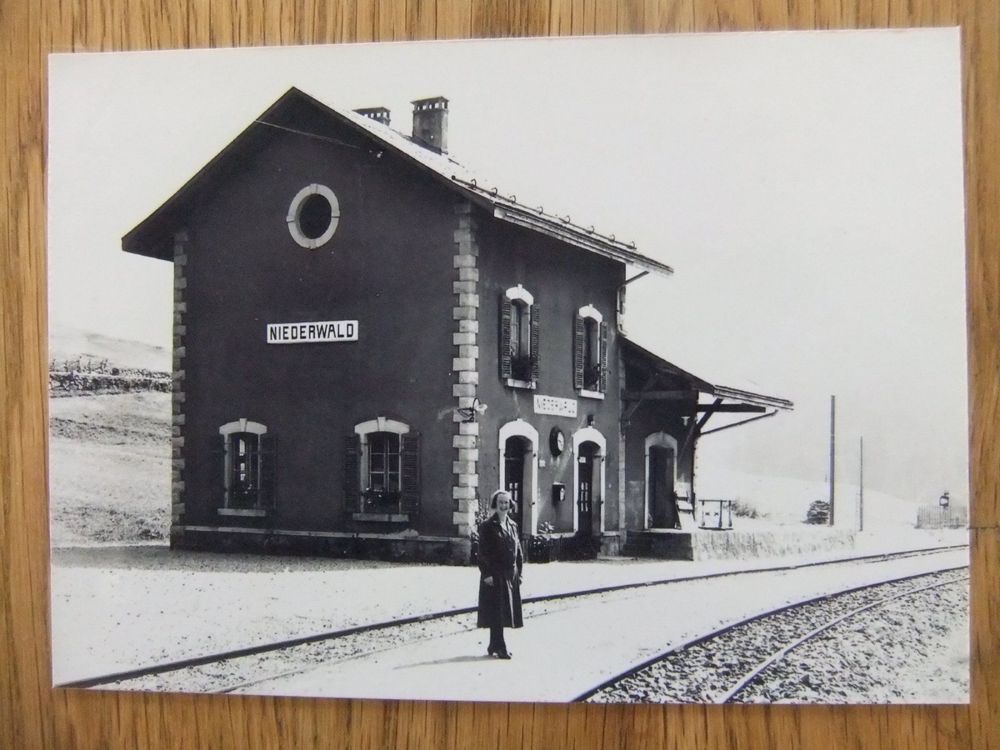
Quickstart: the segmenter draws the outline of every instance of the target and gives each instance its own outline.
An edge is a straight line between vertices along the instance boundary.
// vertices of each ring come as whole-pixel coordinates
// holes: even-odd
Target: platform
[[[855,547],[855,533],[851,530],[804,526],[787,530],[769,528],[716,530],[712,529],[651,529],[639,531],[628,531],[622,553],[628,556],[657,559],[699,561],[706,560],[754,559],[837,551],[852,551]]]

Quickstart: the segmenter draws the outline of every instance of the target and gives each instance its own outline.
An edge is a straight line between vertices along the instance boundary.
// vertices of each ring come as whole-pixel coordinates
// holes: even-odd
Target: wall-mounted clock
[[[550,432],[549,438],[550,450],[553,456],[558,456],[562,454],[565,449],[565,437],[563,432],[559,427],[554,427]]]

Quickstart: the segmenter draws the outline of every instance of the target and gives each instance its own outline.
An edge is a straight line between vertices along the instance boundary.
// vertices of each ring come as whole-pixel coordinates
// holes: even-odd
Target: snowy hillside
[[[111,366],[122,368],[137,368],[168,373],[171,368],[171,351],[169,346],[156,346],[149,344],[110,337],[97,333],[84,331],[67,326],[54,324],[50,327],[48,360],[59,362],[78,359],[99,361],[107,360]]]
[[[764,515],[767,522],[784,525],[802,523],[811,501],[829,499],[829,488],[825,482],[779,477],[762,476],[715,468],[711,472],[705,471],[697,476],[697,495],[702,498],[722,498],[738,500],[751,506]],[[915,524],[918,505],[935,501],[936,496],[911,500],[903,499],[866,487],[864,499],[865,531],[880,528],[912,528]],[[857,528],[859,487],[855,484],[841,482],[836,487],[835,514],[836,526],[846,528]]]

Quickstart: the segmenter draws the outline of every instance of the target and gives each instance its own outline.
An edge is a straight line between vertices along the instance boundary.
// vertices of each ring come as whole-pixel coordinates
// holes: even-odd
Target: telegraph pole
[[[864,457],[863,436],[860,437],[859,464],[859,531],[863,531],[864,527]]]
[[[829,509],[828,526],[834,526],[835,516],[834,506],[835,502],[835,414],[836,410],[835,401],[835,395],[831,395],[830,428],[830,458],[829,481],[830,490],[829,501]]]

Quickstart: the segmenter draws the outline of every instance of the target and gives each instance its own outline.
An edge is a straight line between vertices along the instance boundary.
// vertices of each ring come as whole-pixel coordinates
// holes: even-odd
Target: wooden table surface
[[[519,3],[514,0],[363,0],[355,4],[306,0],[87,0],[0,0],[0,99],[3,119],[0,250],[0,396],[3,425],[0,441],[0,749],[71,748],[630,748],[1000,748],[1000,548],[997,537],[998,502],[996,425],[1000,370],[997,348],[1000,319],[1000,13],[997,0],[618,0],[551,0]],[[973,621],[972,705],[967,707],[767,707],[524,705],[319,700],[88,692],[51,689],[48,620],[48,541],[46,491],[46,258],[45,253],[46,55],[50,52],[216,47],[413,39],[734,30],[858,28],[961,25],[963,44],[972,477]]]

